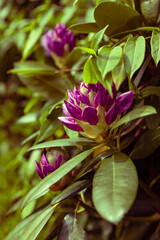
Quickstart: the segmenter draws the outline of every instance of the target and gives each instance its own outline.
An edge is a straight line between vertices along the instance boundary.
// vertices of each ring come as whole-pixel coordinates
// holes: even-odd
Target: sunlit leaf
[[[129,79],[131,79],[136,70],[140,67],[144,59],[145,55],[145,38],[142,36],[138,37],[136,41],[133,37],[132,35],[131,37],[129,37],[125,45],[124,50],[124,57],[125,69],[129,76]]]
[[[148,105],[144,106],[143,106],[136,108],[127,114],[123,117],[116,123],[114,125],[112,128],[112,130],[120,126],[125,123],[129,123],[128,122],[141,117],[147,116],[152,114],[156,114],[157,113],[155,108],[151,106],[146,106]]]
[[[67,138],[65,139],[60,139],[49,141],[35,145],[28,150],[28,151],[38,149],[53,147],[57,147],[70,146],[82,145],[93,144],[95,143],[93,140],[85,138]]]
[[[98,51],[97,50],[102,39],[105,33],[105,32],[108,27],[109,26],[104,27],[103,29],[96,33],[91,43],[91,47],[94,51]]]
[[[83,47],[79,46],[81,47],[77,47],[77,48],[82,50],[89,54],[94,55],[96,55],[96,52],[91,48]]]
[[[156,31],[154,31],[152,32],[151,43],[151,54],[153,58],[156,65],[157,66],[160,60],[160,32]]]
[[[97,65],[96,58],[92,57],[89,57],[84,66],[83,77],[83,81],[86,83],[96,84],[101,78],[100,73],[97,67]]]
[[[119,46],[115,47],[112,49],[107,45],[105,46],[104,46],[98,51],[98,55],[97,64],[102,76],[103,81],[104,80],[107,73],[108,73],[114,69],[120,61],[120,60],[122,56],[122,48]]]
[[[92,190],[94,204],[97,210],[102,217],[108,221],[115,224],[119,222],[123,218],[125,213],[127,213],[133,202],[136,196],[138,184],[138,178],[137,174],[136,169],[131,159],[126,155],[120,152],[114,155],[103,160],[100,166],[96,172],[94,176],[93,183],[93,192]]]

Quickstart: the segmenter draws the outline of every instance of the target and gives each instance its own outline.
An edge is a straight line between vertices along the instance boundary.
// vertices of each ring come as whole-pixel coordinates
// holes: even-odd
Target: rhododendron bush
[[[12,52],[11,63],[5,69],[7,78],[10,82],[15,81],[17,99],[14,104],[22,109],[16,116],[15,127],[21,129],[19,138],[11,127],[12,135],[16,134],[18,141],[18,148],[13,158],[10,155],[8,166],[3,159],[5,173],[4,177],[10,177],[6,182],[6,188],[10,189],[8,205],[3,216],[3,225],[8,226],[3,233],[5,240],[63,239],[137,240],[152,240],[160,238],[160,201],[159,174],[160,166],[158,157],[160,142],[160,70],[159,66],[160,56],[160,0],[151,1],[122,0],[103,1],[97,0],[87,1],[83,0],[73,1],[62,0],[58,1],[37,1],[12,1],[16,4],[2,1],[1,7],[2,15],[1,19],[3,36],[1,40],[4,46],[7,39],[10,43],[1,55],[6,59],[10,57],[6,54],[9,48]],[[12,107],[11,116],[16,114]],[[10,146],[7,151],[12,151]],[[2,87],[6,85],[4,80]],[[12,226],[8,225],[11,220]],[[8,138],[8,142],[13,140]]]

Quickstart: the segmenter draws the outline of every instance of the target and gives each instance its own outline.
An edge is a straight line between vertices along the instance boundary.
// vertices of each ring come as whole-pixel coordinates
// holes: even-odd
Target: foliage
[[[159,23],[160,15],[157,11],[160,1],[152,1],[150,8],[145,1],[121,0],[103,1],[99,0],[91,1],[80,0],[76,1],[61,0],[55,1],[48,0],[42,1],[4,1],[0,2],[0,41],[2,50],[0,54],[0,91],[2,107],[0,111],[1,135],[0,145],[1,159],[1,190],[2,194],[0,208],[2,222],[1,233],[2,238],[7,240],[28,239],[78,239],[139,240],[146,239],[151,240],[159,238],[159,220],[160,194],[158,186],[160,178],[158,157],[160,145],[160,87],[159,83],[160,73],[160,34]],[[59,23],[66,25],[69,29],[60,37],[54,35],[54,41],[63,41],[68,30],[73,31],[77,46],[71,51],[66,37],[63,43],[64,53],[62,57],[52,47],[52,39],[50,39],[50,56],[45,55],[41,38],[44,33],[54,28]],[[36,173],[35,160],[41,164],[44,178],[40,179]],[[57,167],[57,156],[61,156],[61,162]],[[43,157],[45,153],[46,158],[45,163]],[[45,169],[46,161],[48,169]]]

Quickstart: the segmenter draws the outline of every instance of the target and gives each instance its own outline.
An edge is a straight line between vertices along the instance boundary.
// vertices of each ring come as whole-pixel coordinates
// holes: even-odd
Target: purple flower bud
[[[62,155],[58,155],[57,159],[55,160],[54,161],[54,166],[50,164],[46,157],[44,153],[42,153],[41,159],[40,164],[41,162],[41,166],[37,161],[35,161],[36,169],[37,172],[41,179],[42,179],[48,175],[49,174],[53,172],[58,168],[59,168],[62,163],[62,157],[63,159]]]
[[[62,24],[57,24],[54,30],[50,30],[44,34],[41,38],[41,44],[42,46],[45,50],[45,54],[50,57],[52,54],[53,53],[60,57],[62,57],[72,51],[75,46],[75,38],[73,34],[70,30],[67,30],[66,26]]]
[[[75,87],[72,93],[69,89],[68,93],[69,101],[64,100],[63,111],[66,117],[59,117],[59,120],[67,127],[72,130],[76,131],[80,131],[82,135],[89,136],[98,136],[98,134],[105,135],[105,132],[109,125],[115,121],[118,115],[129,109],[133,101],[134,93],[133,91],[126,92],[117,97],[116,96],[116,91],[114,83],[112,85],[112,98],[107,89],[100,83],[94,84],[90,84],[80,83],[78,91]],[[82,130],[84,133],[83,135]]]

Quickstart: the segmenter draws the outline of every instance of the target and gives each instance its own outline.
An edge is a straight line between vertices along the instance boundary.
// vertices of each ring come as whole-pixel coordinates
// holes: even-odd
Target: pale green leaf
[[[94,144],[95,142],[93,140],[85,138],[68,138],[64,139],[59,139],[53,140],[38,144],[33,146],[29,149],[27,150],[29,151],[37,149],[47,148],[54,147],[70,146],[85,145],[90,144]]]
[[[47,207],[31,215],[18,224],[7,236],[5,239],[6,240],[21,240],[19,239],[28,240],[35,240],[39,233],[42,229],[53,213],[54,212],[54,208],[50,206],[47,206]]]
[[[114,155],[103,160],[100,166],[96,172],[93,179],[93,188],[92,192],[93,200],[95,206],[100,215],[106,220],[112,223],[117,224],[124,216],[128,211],[133,203],[136,196],[138,184],[138,178],[137,174],[136,169],[131,159],[126,155],[120,152]]]
[[[108,28],[108,24],[107,26],[103,28],[103,29],[96,33],[91,43],[91,47],[94,51],[98,51],[97,50],[102,39],[104,35],[107,28]]]
[[[108,45],[104,46],[99,50],[98,55],[97,64],[102,76],[103,81],[104,80],[107,73],[108,73],[114,69],[120,61],[120,60],[122,56],[122,48],[120,46],[114,47],[112,50]]]
[[[92,22],[88,23],[83,23],[71,25],[68,29],[74,32],[83,33],[98,32],[100,29],[96,23],[95,22]]]
[[[126,70],[125,72],[124,61],[122,57],[120,61],[118,64],[112,71],[112,77],[115,84],[116,89],[118,90],[125,79],[126,79],[127,75]]]
[[[157,66],[160,60],[160,32],[156,31],[154,31],[152,32],[151,43],[151,52],[152,58],[153,58],[156,65]]]
[[[87,83],[96,84],[101,78],[100,72],[99,71],[97,67],[97,63],[96,61],[97,59],[91,56],[92,57],[89,57],[84,66],[83,79],[84,82]]]
[[[136,40],[135,40],[132,35],[131,37],[129,37],[125,45],[124,50],[124,60],[126,72],[128,73],[129,77],[129,79],[131,79],[133,75],[140,67],[143,62],[145,55],[145,40],[143,36],[138,37]]]
[[[127,114],[123,117],[116,123],[114,125],[111,130],[112,130],[122,125],[123,124],[128,123],[128,122],[136,119],[142,117],[147,116],[152,114],[156,114],[157,113],[155,108],[151,106],[146,106],[148,105],[144,106],[143,106],[136,108]]]

